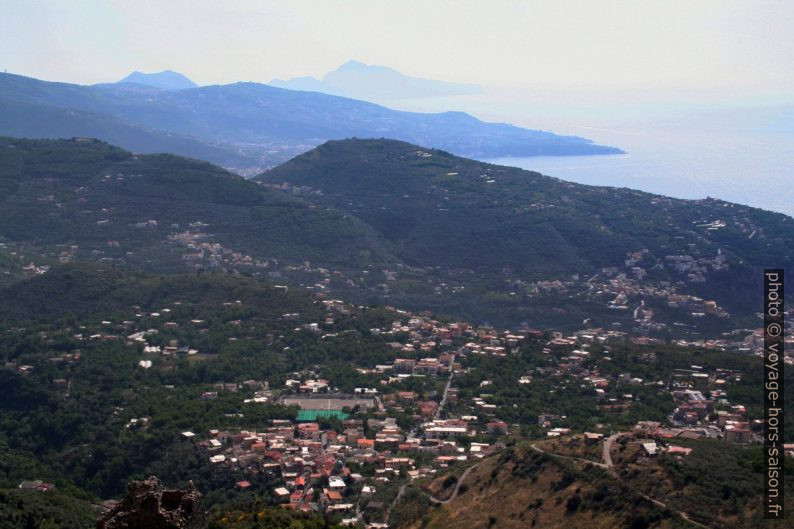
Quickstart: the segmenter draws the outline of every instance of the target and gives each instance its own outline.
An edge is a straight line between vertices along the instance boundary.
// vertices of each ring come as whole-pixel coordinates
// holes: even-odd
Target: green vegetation
[[[689,456],[679,457],[663,454],[659,457],[658,467],[644,468],[630,467],[621,471],[619,475],[633,487],[653,497],[665,499],[670,507],[687,513],[694,519],[711,527],[725,528],[734,527],[751,528],[784,527],[785,521],[775,522],[763,519],[763,447],[738,445],[712,440],[689,441],[677,439],[674,444],[693,448]],[[791,458],[785,458],[786,488],[794,486],[794,463]],[[792,508],[794,502],[789,498],[786,502],[786,509]]]
[[[0,380],[0,488],[8,490],[17,506],[7,518],[15,523],[24,512],[43,527],[45,519],[72,520],[57,513],[66,510],[77,528],[96,513],[90,505],[122,494],[128,480],[157,474],[168,486],[182,486],[186,479],[193,479],[212,511],[212,527],[268,527],[286,523],[331,524],[325,518],[297,516],[270,509],[273,499],[266,493],[276,482],[266,474],[250,475],[213,466],[195,444],[181,436],[181,431],[205,432],[210,429],[263,428],[273,419],[294,419],[298,410],[273,404],[241,405],[254,392],[243,381],[264,381],[277,391],[294,373],[314,369],[347,392],[358,385],[372,386],[377,379],[351,368],[369,368],[395,359],[387,343],[401,337],[372,334],[369,329],[389,326],[395,315],[381,309],[360,307],[323,326],[324,340],[301,324],[324,321],[327,311],[319,300],[301,290],[277,288],[253,278],[228,274],[148,275],[101,263],[54,267],[49,273],[16,283],[0,292]],[[468,355],[465,372],[454,377],[462,401],[486,392],[498,418],[521,425],[520,434],[533,437],[541,434],[535,425],[538,413],[566,415],[565,425],[584,431],[600,423],[622,429],[641,419],[664,419],[673,404],[654,384],[630,387],[635,399],[627,413],[606,412],[579,379],[551,372],[569,352],[565,348],[544,354],[541,341],[530,341],[508,357]],[[478,472],[460,487],[462,498],[489,497],[486,490],[529,482],[549,483],[543,493],[522,500],[530,511],[493,512],[493,527],[510,527],[536,517],[563,515],[572,520],[590,513],[636,527],[662,527],[670,516],[651,508],[622,505],[635,493],[612,482],[596,468],[582,471],[536,453],[510,447],[486,477]],[[713,511],[696,510],[687,503],[674,504],[705,521],[744,513],[747,521],[756,516],[748,506],[758,497],[750,492],[760,473],[757,451],[720,444],[693,451],[692,460],[661,459],[669,476],[658,482],[715,506]],[[741,403],[758,385],[758,366],[753,358],[729,353],[686,349],[674,346],[617,344],[608,351],[594,345],[582,369],[599,369],[606,375],[628,372],[651,381],[665,378],[673,369],[693,365],[740,370],[744,377],[725,386],[728,397]],[[410,488],[393,513],[395,523],[410,525],[416,512],[423,512],[432,528],[438,512]],[[146,336],[147,344],[164,347],[173,343],[198,349],[198,355],[147,355],[127,338],[136,329],[157,330]],[[439,395],[444,380],[413,377],[392,389],[416,391],[422,399]],[[40,479],[56,484],[54,494],[12,490],[25,479]],[[724,466],[739,482],[714,488],[728,478],[716,470],[718,450],[729,450],[736,457]],[[397,495],[398,485],[379,487],[376,500],[389,504]],[[235,483],[241,479],[251,480],[255,494],[235,492]],[[393,415],[406,430],[416,425],[410,413]],[[603,398],[620,397],[628,388],[610,388]],[[635,479],[651,486],[641,473],[625,475],[630,487]],[[219,382],[240,384],[235,391],[216,390]],[[525,373],[535,377],[529,385],[515,383]],[[668,495],[666,490],[644,489],[651,496]],[[154,361],[148,370],[137,365],[142,358]],[[375,468],[350,468],[368,476]],[[32,366],[26,375],[15,371],[22,365]],[[202,394],[215,390],[218,396],[205,400]],[[474,440],[495,443],[495,437]],[[445,412],[457,413],[454,403]]]
[[[637,264],[648,274],[646,285],[715,300],[733,316],[693,318],[687,310],[672,310],[665,299],[643,295],[631,301],[633,306],[646,299],[660,322],[680,321],[710,336],[753,323],[761,268],[773,261],[782,268],[792,264],[794,226],[788,217],[719,201],[683,201],[627,190],[576,185],[522,170],[489,165],[392,140],[334,140],[258,177],[261,186],[208,164],[169,155],[137,155],[95,140],[1,140],[0,147],[0,270],[7,283],[20,277],[18,267],[2,255],[12,251],[39,266],[80,259],[127,265],[156,274],[190,269],[232,270],[251,275],[283,278],[284,282],[322,288],[346,300],[362,303],[384,303],[504,326],[579,327],[586,318],[594,326],[633,326],[632,310],[610,311],[608,294],[596,294],[608,281],[601,269],[610,268],[632,275],[624,265],[628,253],[646,250]],[[704,280],[693,281],[664,260],[678,254],[703,263]],[[536,282],[558,280],[560,291],[540,289]],[[723,228],[709,230],[704,221],[724,221]],[[689,328],[669,326],[670,332],[688,332]]]
[[[728,380],[724,386],[729,402],[745,404],[749,417],[761,417],[763,409],[762,396],[758,390],[762,385],[763,367],[758,357],[723,351],[712,351],[661,344],[644,346],[618,342],[607,350],[599,347],[591,347],[589,356],[575,372],[567,372],[557,366],[566,363],[570,349],[560,348],[544,354],[542,342],[529,342],[516,354],[503,357],[471,355],[467,361],[468,373],[455,377],[455,386],[459,388],[462,401],[485,394],[487,402],[497,406],[494,415],[505,421],[517,423],[527,427],[524,434],[537,436],[540,432],[531,427],[541,413],[567,417],[560,425],[578,431],[594,430],[599,424],[617,430],[629,429],[639,421],[646,420],[665,421],[675,406],[667,388],[673,371],[699,364],[709,373],[719,368],[743,373],[739,380]],[[622,372],[641,379],[642,383],[609,385],[602,396],[596,396],[595,387],[576,376],[585,369],[615,380]],[[518,384],[518,379],[526,374],[532,377],[532,383]],[[786,373],[786,381],[794,385],[794,374]],[[465,408],[457,408],[453,405],[451,411],[466,414]],[[794,405],[793,397],[786,395],[787,405]],[[485,381],[491,382],[486,386],[480,385]]]
[[[95,506],[70,494],[59,491],[40,492],[15,489],[0,489],[0,529],[90,529],[94,528],[99,509]]]
[[[627,252],[648,249],[643,260],[655,281],[684,285],[682,275],[648,262],[683,253],[705,260],[726,254],[730,267],[710,270],[707,281],[685,286],[751,318],[756,297],[762,248],[777,247],[780,266],[791,265],[793,233],[790,218],[717,201],[685,202],[629,191],[578,186],[528,172],[487,165],[398,142],[357,140],[329,143],[261,177],[273,186],[254,183],[202,162],[165,155],[137,155],[95,140],[44,141],[0,139],[0,458],[0,494],[11,506],[0,523],[45,527],[84,527],[98,501],[121,495],[128,481],[154,474],[172,487],[193,479],[212,511],[212,527],[332,527],[332,519],[273,511],[275,478],[263,471],[250,475],[235,467],[214,465],[185,431],[264,428],[275,419],[295,419],[299,411],[276,403],[287,378],[324,377],[342,392],[377,385],[384,377],[371,369],[398,356],[419,357],[442,350],[403,352],[409,333],[386,334],[372,330],[390,328],[397,312],[372,305],[349,306],[330,301],[330,295],[372,303],[386,300],[400,307],[419,306],[503,324],[531,320],[549,324],[602,317],[606,305],[583,295],[531,294],[532,281],[583,274],[577,281],[622,262]],[[637,346],[628,341],[590,346],[580,363],[569,362],[570,346],[545,348],[546,341],[525,340],[506,356],[469,353],[453,380],[459,400],[446,405],[441,415],[470,413],[472,398],[481,397],[495,408],[475,409],[481,426],[493,417],[505,421],[519,438],[538,438],[537,416],[550,413],[552,425],[576,429],[624,429],[640,420],[664,420],[674,407],[668,388],[672,370],[697,364],[710,373],[719,367],[742,374],[721,384],[730,402],[747,405],[749,418],[760,414],[761,365],[757,357],[664,345]],[[725,469],[742,483],[721,485],[730,475],[708,470],[718,464],[716,445],[701,444],[688,459],[660,458],[659,483],[631,485],[641,474],[628,467],[625,484],[592,467],[586,471],[522,448],[509,447],[495,464],[483,464],[459,490],[462,519],[495,527],[523,527],[530,521],[567,520],[572,528],[596,512],[604,527],[672,527],[674,517],[637,497],[638,491],[672,497],[671,504],[709,523],[755,523],[759,513],[751,487],[759,478],[758,450],[732,447]],[[431,506],[410,488],[394,514],[397,523],[411,525],[413,509],[427,528],[449,526],[449,509]],[[389,391],[415,391],[417,400],[440,400],[446,379],[427,376],[397,381]],[[358,419],[393,417],[406,432],[417,426],[416,407],[409,404],[382,412],[350,413]],[[381,515],[398,494],[400,481],[378,487],[372,512]],[[488,492],[528,482],[540,485],[500,506]],[[611,384],[599,394],[584,374],[616,380],[624,372],[643,381]],[[46,493],[15,490],[22,480],[41,479],[57,487]],[[700,227],[700,221],[720,218],[727,226],[715,231]],[[459,443],[503,441],[501,436],[483,434]],[[266,402],[248,403],[259,389],[269,392]],[[319,417],[321,426],[339,426],[339,417]],[[234,490],[240,479],[251,481],[251,492]],[[454,338],[451,348],[464,347],[466,336]],[[354,469],[373,476],[373,463]],[[279,287],[260,278],[278,278]]]
[[[652,263],[672,254],[711,259],[723,253],[730,267],[708,272],[706,282],[688,285],[689,291],[727,307],[730,312],[746,316],[755,310],[761,268],[773,261],[784,267],[794,263],[794,224],[788,216],[715,200],[690,201],[670,199],[636,191],[574,184],[519,169],[490,165],[401,142],[386,140],[331,141],[257,177],[260,182],[310,188],[309,201],[344,211],[364,221],[391,244],[392,252],[408,265],[441,271],[440,281],[464,285],[466,291],[444,295],[407,295],[409,285],[404,285],[406,293],[395,292],[393,298],[440,312],[477,313],[477,319],[495,319],[498,323],[529,317],[519,311],[539,300],[528,301],[517,283],[511,295],[504,282],[553,278],[566,279],[575,274],[593,274],[603,267],[622,266],[629,252],[648,250],[643,262]],[[671,281],[686,280],[686,275],[645,265],[652,278]],[[580,314],[557,298],[554,318],[567,320]],[[705,223],[721,219],[726,225],[719,229],[707,229]]]
[[[16,257],[0,245],[0,288],[8,285],[14,282],[20,278],[22,274],[22,264],[19,258]]]
[[[208,529],[342,529],[343,526],[336,523],[323,516],[311,513],[297,513],[283,509],[268,507],[260,503],[254,503],[247,505],[241,505],[235,510],[216,510],[211,513]]]
[[[305,292],[280,289],[254,279],[223,274],[145,276],[102,265],[58,267],[49,273],[8,287],[0,298],[0,362],[7,367],[0,369],[0,487],[14,488],[24,479],[41,479],[55,484],[59,491],[78,491],[84,498],[108,498],[123,494],[127,481],[157,474],[168,485],[181,486],[189,478],[205,493],[208,505],[222,504],[234,497],[234,483],[244,476],[215,469],[181,431],[205,432],[212,428],[264,428],[273,419],[294,419],[297,410],[274,404],[242,405],[242,400],[253,396],[253,390],[242,384],[237,391],[219,391],[216,398],[200,398],[218,382],[237,384],[253,379],[280,389],[292,373],[336,361],[365,366],[392,359],[383,339],[368,331],[389,321],[381,310],[362,309],[348,316],[340,315],[327,332],[346,330],[334,339],[322,340],[281,316],[286,313],[300,314],[300,321],[324,321],[324,307]],[[152,329],[147,342],[161,347],[174,343],[197,348],[199,355],[141,355],[142,346],[128,343],[125,337],[136,328]],[[270,478],[264,475],[249,479],[265,491]],[[142,358],[154,361],[150,370],[137,365]],[[14,371],[21,365],[32,366],[26,375]]]
[[[131,264],[149,270],[184,271],[183,251],[200,252],[199,248],[188,250],[189,241],[169,241],[169,236],[185,232],[195,234],[194,242],[212,241],[262,261],[283,259],[293,262],[318,259],[328,264],[348,263],[351,256],[365,250],[373,263],[386,257],[370,228],[342,213],[318,208],[279,192],[262,187],[207,163],[166,155],[138,156],[101,142],[75,140],[43,141],[0,139],[0,238],[19,244],[26,244],[50,254],[74,247],[73,257]],[[255,268],[250,260],[247,268]]]

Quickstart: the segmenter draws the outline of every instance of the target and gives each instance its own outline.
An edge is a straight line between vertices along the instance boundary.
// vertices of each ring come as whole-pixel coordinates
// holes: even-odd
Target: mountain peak
[[[371,67],[368,64],[352,59],[339,66],[338,70],[343,69],[365,69]]]
[[[273,86],[283,88],[307,91],[314,91],[383,103],[396,100],[446,96],[478,94],[484,92],[481,86],[473,84],[465,84],[414,77],[402,73],[390,67],[365,63],[355,60],[349,60],[326,74],[320,79],[313,77],[302,77],[286,80],[274,79],[269,83]]]
[[[124,78],[117,82],[117,84],[130,83],[138,84],[166,90],[178,90],[198,87],[198,85],[181,73],[168,69],[160,72],[152,73],[145,73],[136,70]]]

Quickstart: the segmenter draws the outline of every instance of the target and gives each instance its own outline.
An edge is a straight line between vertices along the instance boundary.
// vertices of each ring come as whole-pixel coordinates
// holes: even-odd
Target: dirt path
[[[450,497],[444,500],[440,500],[434,497],[427,493],[425,493],[429,500],[434,503],[441,504],[445,504],[449,503],[454,500],[457,496],[459,492],[460,487],[464,481],[471,471],[475,469],[479,464],[479,462],[469,467],[465,470],[457,481]]]
[[[531,448],[538,452],[554,457],[559,458],[573,460],[581,462],[590,464],[604,469],[609,470],[610,467],[606,464],[597,462],[583,458],[562,455],[551,452],[546,451],[542,449],[535,444],[531,444]]]
[[[605,441],[603,447],[603,461],[607,468],[612,468],[614,465],[611,456],[611,448],[614,443],[623,433],[619,432],[608,437]]]
[[[624,480],[614,471],[614,464],[611,457],[611,448],[615,441],[625,433],[618,432],[607,438],[604,443],[603,454],[604,463],[596,463],[587,459],[557,454],[543,450],[535,444],[531,444],[531,448],[541,453],[554,457],[578,461],[591,464],[605,469],[614,477],[622,481]],[[641,492],[635,491],[635,493],[658,507],[671,511],[689,523],[702,529],[713,529],[708,526],[696,521],[692,520],[686,512],[677,510],[660,500],[651,497]]]
[[[452,381],[454,376],[454,371],[450,368],[450,374],[449,376],[443,392],[442,398],[433,418],[438,419],[446,403],[447,399],[448,392],[451,386]],[[453,354],[450,366],[454,363],[455,357]]]
[[[388,525],[391,512],[393,508],[398,502],[403,495],[405,491],[407,484],[403,484],[398,491],[398,493],[392,502],[388,507],[385,512],[384,516],[383,523]]]

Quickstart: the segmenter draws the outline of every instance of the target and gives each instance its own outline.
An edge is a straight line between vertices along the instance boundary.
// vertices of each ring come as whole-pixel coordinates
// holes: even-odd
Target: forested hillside
[[[212,242],[228,247],[238,254],[252,255],[263,262],[269,259],[286,259],[296,262],[316,259],[328,263],[349,263],[363,251],[375,262],[385,258],[385,252],[370,228],[343,213],[317,207],[277,191],[264,188],[208,163],[167,155],[138,155],[94,140],[25,140],[1,139],[0,144],[0,238],[82,258],[129,262],[147,269],[184,270],[184,250],[192,243],[194,247],[212,235]]]
[[[674,199],[632,190],[581,185],[514,168],[491,165],[397,141],[383,140],[351,140],[327,143],[257,177],[262,183],[292,187],[312,202],[345,211],[367,223],[391,244],[394,254],[408,264],[512,282],[519,295],[522,282],[540,279],[566,281],[572,276],[591,278],[608,267],[644,282],[657,281],[680,286],[680,291],[716,300],[730,312],[744,314],[754,312],[763,267],[789,267],[794,259],[794,221],[788,216],[712,199],[693,201]]]
[[[328,143],[256,178],[259,185],[204,162],[167,155],[137,155],[95,140],[4,140],[0,140],[0,251],[6,283],[25,274],[44,272],[52,264],[82,260],[129,265],[146,271],[227,270],[274,278],[359,302],[386,303],[505,326],[581,326],[585,319],[598,326],[616,325],[671,336],[685,332],[713,335],[753,325],[762,268],[790,266],[794,252],[794,223],[788,216],[715,200],[689,201],[672,199],[631,190],[578,185],[526,171],[487,164],[392,140],[348,140]]]

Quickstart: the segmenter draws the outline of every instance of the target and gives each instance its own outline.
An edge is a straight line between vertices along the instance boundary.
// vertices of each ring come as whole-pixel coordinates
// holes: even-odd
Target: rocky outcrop
[[[111,510],[101,516],[97,523],[97,529],[204,529],[207,524],[206,514],[203,508],[202,497],[190,481],[184,490],[165,490],[157,477],[151,477],[142,481],[133,481],[128,484],[128,496]]]

